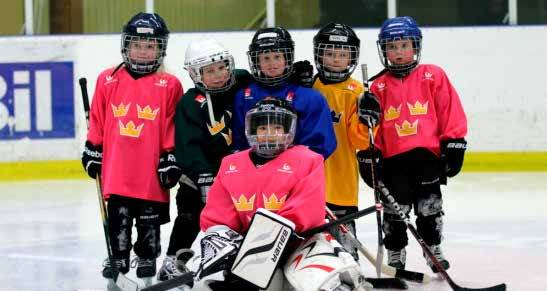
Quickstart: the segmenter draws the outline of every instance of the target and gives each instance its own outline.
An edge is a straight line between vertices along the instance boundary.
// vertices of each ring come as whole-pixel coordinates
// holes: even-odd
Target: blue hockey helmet
[[[377,45],[380,59],[385,68],[398,77],[404,77],[414,70],[417,66],[421,57],[421,51],[422,33],[415,20],[409,16],[404,16],[402,17],[398,17],[387,19],[381,27],[378,37]],[[404,40],[406,39],[411,39],[414,52],[414,60],[409,63],[401,65],[392,64],[386,57],[386,46],[388,42],[400,40]]]
[[[123,28],[121,46],[122,57],[127,68],[131,71],[138,74],[146,74],[154,72],[159,68],[163,61],[166,51],[169,31],[163,19],[157,13],[143,13],[141,12],[132,17],[129,21]],[[139,42],[144,42],[148,44],[153,44],[155,48],[155,56],[153,60],[141,58],[130,58],[132,48],[139,46]]]

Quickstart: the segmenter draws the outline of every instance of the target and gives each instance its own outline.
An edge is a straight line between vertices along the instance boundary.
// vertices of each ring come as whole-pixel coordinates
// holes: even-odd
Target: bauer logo
[[[45,63],[0,63],[0,140],[10,140],[26,138],[35,139],[60,138],[73,138],[75,134],[74,99],[74,79],[72,62],[49,62]]]

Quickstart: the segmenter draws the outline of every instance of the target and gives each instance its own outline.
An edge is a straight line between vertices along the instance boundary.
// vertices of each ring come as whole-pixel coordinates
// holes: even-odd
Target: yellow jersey
[[[319,78],[316,78],[313,88],[325,96],[330,108],[335,133],[338,145],[335,151],[325,162],[326,190],[327,194],[326,198],[326,202],[337,205],[344,206],[358,206],[358,163],[356,157],[356,150],[368,149],[369,145],[368,127],[359,121],[357,113],[357,99],[364,91],[364,86],[359,82],[353,78],[349,78],[345,81],[337,83],[327,84],[323,84]]]

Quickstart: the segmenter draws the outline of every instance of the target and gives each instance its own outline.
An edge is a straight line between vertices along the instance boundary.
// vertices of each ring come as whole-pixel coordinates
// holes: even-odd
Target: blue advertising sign
[[[60,138],[75,138],[74,93],[73,62],[45,62],[43,63],[0,63],[0,140],[12,140],[24,138],[37,139]]]

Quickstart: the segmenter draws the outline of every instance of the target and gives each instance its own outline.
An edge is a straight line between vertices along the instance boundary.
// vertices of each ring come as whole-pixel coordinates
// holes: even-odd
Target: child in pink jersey
[[[442,197],[440,185],[449,177],[455,176],[460,170],[466,148],[467,120],[459,97],[444,71],[440,67],[430,64],[419,64],[421,54],[422,33],[412,17],[396,17],[385,21],[381,28],[377,44],[380,58],[385,68],[384,72],[371,85],[370,91],[378,98],[382,111],[378,132],[375,138],[376,144],[381,153],[373,153],[376,158],[380,157],[378,175],[407,215],[413,207],[416,218],[417,231],[445,269],[449,268],[449,263],[442,254],[440,246],[442,237],[443,219]],[[388,264],[396,268],[405,269],[406,253],[405,248],[408,242],[405,224],[393,209],[386,207],[384,212],[383,229],[385,236],[384,242],[388,253]],[[371,182],[370,163],[365,162],[371,155],[370,151],[362,151],[358,154],[360,161],[360,171],[363,178],[370,186]],[[428,264],[435,273],[439,271],[427,257]],[[366,107],[363,111],[366,120]]]

